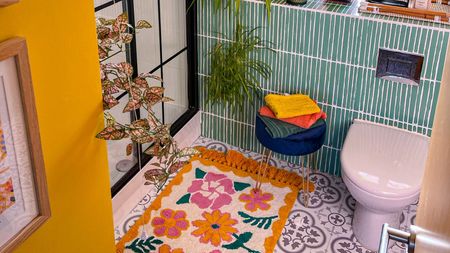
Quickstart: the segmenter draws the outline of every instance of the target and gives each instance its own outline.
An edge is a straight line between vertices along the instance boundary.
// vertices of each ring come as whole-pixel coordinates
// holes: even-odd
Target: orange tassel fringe
[[[260,163],[250,158],[246,158],[244,155],[239,152],[232,150],[230,150],[226,153],[214,150],[208,149],[204,147],[195,147],[202,153],[196,156],[204,159],[213,161],[234,168],[232,169],[240,170],[253,175],[258,176]],[[309,192],[314,191],[314,184],[311,182],[307,183],[301,176],[293,172],[291,172],[272,166],[268,165],[265,175],[265,179],[271,182],[276,182],[288,185],[289,186],[293,186],[299,189],[304,189],[304,184],[309,185]]]

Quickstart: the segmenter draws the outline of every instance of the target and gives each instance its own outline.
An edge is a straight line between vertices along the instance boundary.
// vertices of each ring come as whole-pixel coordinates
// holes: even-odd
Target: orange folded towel
[[[277,119],[306,129],[311,127],[317,120],[322,119],[326,119],[326,113],[322,111],[320,111],[320,112],[312,114],[299,116],[290,118],[279,118]],[[269,107],[265,106],[262,106],[259,111],[262,116],[264,116],[272,118],[276,118],[275,114],[273,113]]]

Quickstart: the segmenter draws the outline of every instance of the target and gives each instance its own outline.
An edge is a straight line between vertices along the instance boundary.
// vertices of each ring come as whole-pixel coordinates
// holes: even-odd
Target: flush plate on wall
[[[420,77],[422,69],[424,58],[422,55],[413,54],[404,52],[384,49],[379,49],[377,69],[376,70],[376,77],[417,86],[420,82]]]

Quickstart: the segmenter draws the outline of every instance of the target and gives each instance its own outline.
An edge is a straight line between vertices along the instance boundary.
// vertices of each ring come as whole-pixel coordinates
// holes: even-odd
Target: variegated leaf
[[[197,149],[190,147],[185,147],[187,148],[183,148],[179,154],[179,157],[183,157],[196,155],[200,154],[200,150],[199,152]]]
[[[143,88],[144,89],[148,87],[148,83],[145,78],[138,77],[133,80],[137,87],[138,86],[139,88]]]
[[[136,87],[131,87],[129,91],[130,94],[133,98],[141,100],[142,98],[142,93],[141,89],[140,89]]]
[[[142,105],[141,101],[130,97],[128,102],[124,108],[123,110],[124,114],[126,112],[130,112],[139,109]]]
[[[103,47],[99,46],[98,47],[98,53],[100,60],[104,59],[104,58],[108,57],[108,53],[107,52]]]
[[[165,103],[174,101],[172,98],[168,97],[164,97],[161,99],[162,100],[160,101]]]
[[[156,80],[162,82],[163,80],[160,76],[151,74],[149,73],[143,73],[139,75],[139,77],[144,78],[151,78]]]
[[[144,20],[139,20],[136,25],[136,29],[141,29],[152,28],[151,24],[148,21]]]
[[[164,88],[160,87],[154,86],[145,90],[144,95],[144,100],[148,107],[151,107],[156,104],[162,101],[163,97]]]
[[[165,172],[160,169],[149,169],[151,170],[147,170],[144,174],[144,176],[145,176],[147,180],[149,178],[147,177],[151,177],[158,176],[164,174],[164,173]]]
[[[131,135],[131,139],[136,142],[140,144],[144,144],[153,142],[154,139],[152,137],[148,132],[144,132],[140,131],[138,135],[138,131],[133,131],[133,134]]]
[[[98,27],[97,30],[97,37],[99,40],[103,40],[108,38],[109,36],[110,31],[111,33],[111,29],[107,27],[103,26],[102,27]]]
[[[125,128],[122,127],[118,125],[113,125],[115,126],[109,126],[104,129],[99,133],[96,136],[96,138],[107,140],[120,140],[128,137],[128,135]]]
[[[122,33],[121,35],[121,39],[123,43],[127,44],[131,43],[133,39],[133,35],[129,33]]]
[[[115,85],[115,83],[108,79],[106,79],[102,81],[102,86],[103,94],[107,95],[111,95],[119,92],[120,91]]]
[[[121,33],[126,31],[128,22],[128,16],[126,13],[122,13],[124,14],[119,15],[115,20],[112,26],[114,32],[121,32]]]
[[[126,90],[130,89],[130,84],[128,78],[116,78],[113,80],[115,84],[119,89]]]
[[[118,64],[117,70],[122,73],[126,75],[127,76],[131,77],[133,73],[133,68],[131,64],[127,62],[122,62]]]
[[[109,113],[105,113],[105,118],[107,127],[108,126],[114,126],[116,123],[116,121],[114,117]]]
[[[104,64],[100,64],[100,70],[101,80],[104,80],[108,78],[105,72],[106,70],[106,65]]]
[[[126,146],[126,156],[130,156],[132,153],[133,149],[133,145],[134,144],[130,143]]]
[[[130,128],[134,128],[135,129],[140,128],[144,129],[149,130],[150,128],[148,121],[145,119],[134,120],[130,125]]]
[[[131,139],[136,142],[142,144],[151,142],[154,140],[154,136],[152,135],[150,131],[150,127],[147,120],[145,119],[141,119],[135,121],[130,124],[130,131]]]
[[[118,42],[120,38],[120,33],[116,31],[113,31],[109,33],[109,38],[111,41],[109,42]]]
[[[103,106],[104,110],[108,110],[119,104],[119,101],[111,95],[104,95],[103,98]]]
[[[146,154],[153,156],[158,156],[159,152],[160,146],[155,143],[155,144],[143,152]]]
[[[153,86],[149,88],[148,87],[148,92],[156,94],[162,96],[164,94],[164,90],[166,90],[162,87],[157,86]]]
[[[145,93],[144,98],[144,102],[146,103],[148,107],[151,107],[160,102],[161,102],[162,98],[162,97],[156,94],[152,93]]]
[[[115,20],[116,19],[106,19],[101,17],[97,19],[100,23],[101,25],[105,26],[109,26],[114,24]]]
[[[187,162],[180,162],[182,161],[178,162],[170,166],[168,171],[171,175],[172,174],[176,172],[185,165],[189,163]]]

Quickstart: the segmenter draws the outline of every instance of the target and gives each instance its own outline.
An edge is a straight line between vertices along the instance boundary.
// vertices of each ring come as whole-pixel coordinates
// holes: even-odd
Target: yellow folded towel
[[[314,101],[307,95],[298,94],[290,95],[282,95],[270,94],[265,96],[265,101],[267,105],[273,112],[277,118],[289,118],[303,115],[307,115],[316,113],[320,112],[320,109]]]

